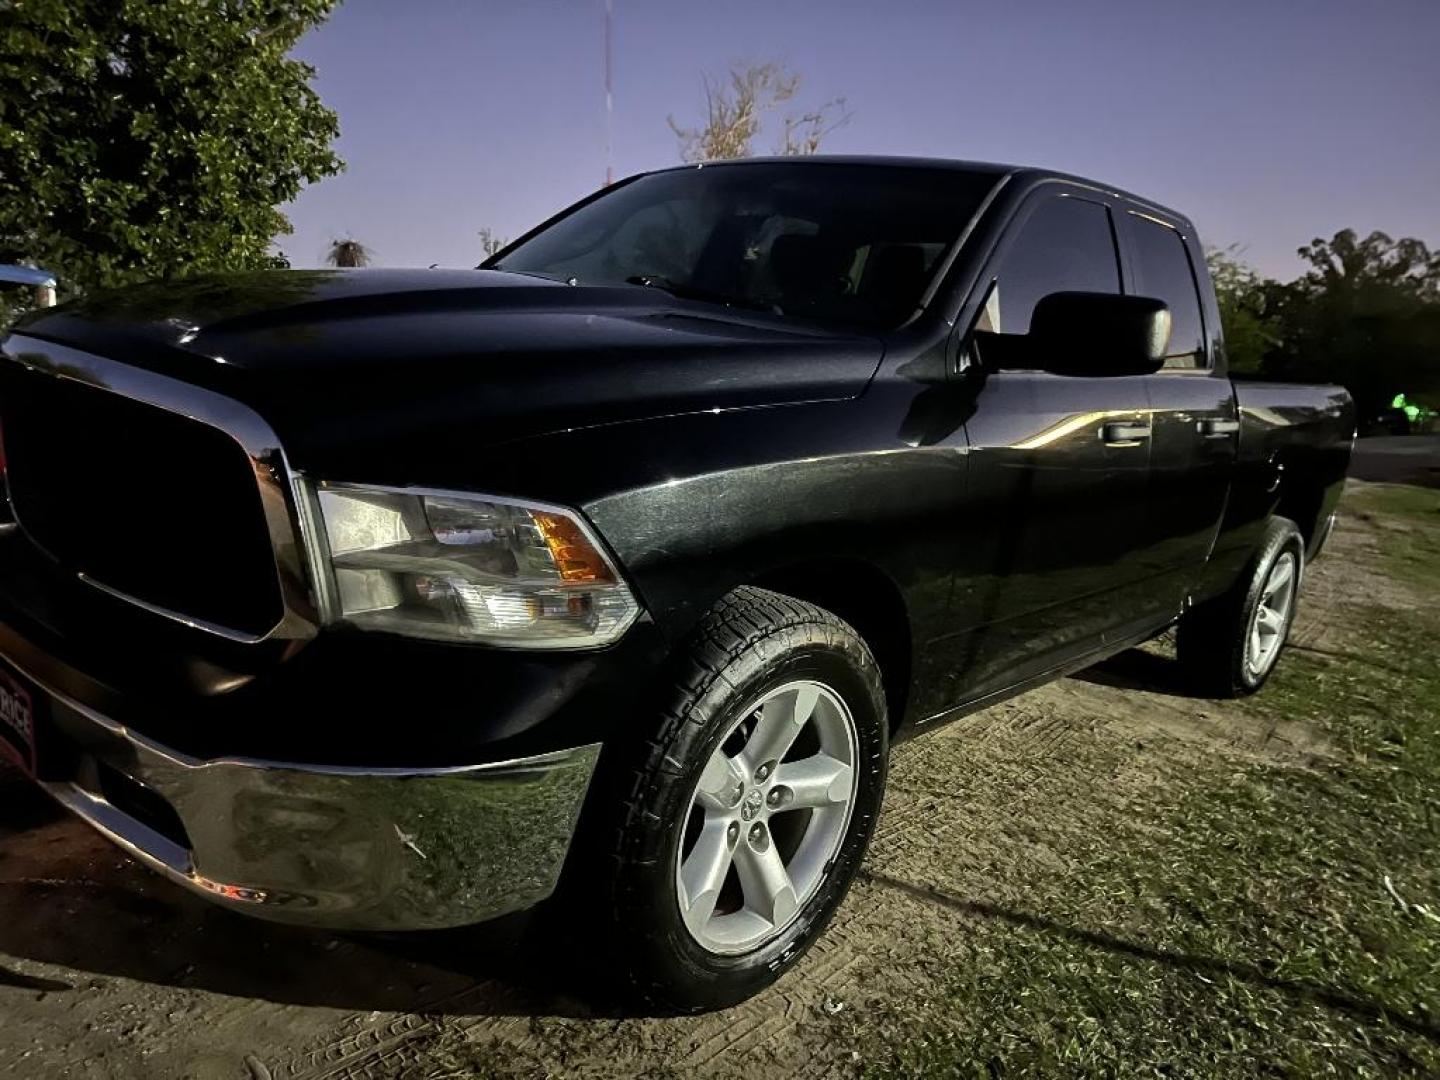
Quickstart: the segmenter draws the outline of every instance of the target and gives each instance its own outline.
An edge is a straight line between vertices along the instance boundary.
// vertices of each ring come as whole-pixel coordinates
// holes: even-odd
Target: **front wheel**
[[[1304,567],[1304,541],[1296,525],[1287,518],[1273,517],[1268,524],[1260,546],[1246,572],[1227,593],[1194,608],[1183,616],[1177,628],[1177,655],[1198,691],[1217,697],[1236,697],[1253,693],[1261,687],[1272,672],[1293,624]]]
[[[615,958],[645,1002],[668,1010],[689,1011],[723,1007],[755,994],[790,967],[828,923],[859,867],[881,803],[888,751],[885,701],[877,663],[857,633],[834,615],[807,603],[764,590],[744,587],[726,597],[704,621],[683,662],[676,692],[630,781],[612,865]]]

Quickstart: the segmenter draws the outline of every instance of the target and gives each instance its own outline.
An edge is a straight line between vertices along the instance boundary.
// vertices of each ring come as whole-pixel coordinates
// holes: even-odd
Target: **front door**
[[[954,701],[976,700],[1098,648],[1157,616],[1158,603],[1142,557],[1148,526],[1146,503],[1151,432],[1145,377],[1079,377],[1009,366],[1008,357],[1030,355],[1012,347],[1028,331],[1032,311],[1040,297],[1060,291],[1121,292],[1121,278],[1110,208],[1100,199],[1072,193],[1044,193],[1023,207],[982,280],[989,290],[982,314],[968,345],[983,372],[972,415],[967,422],[970,518],[958,539],[956,577],[952,594]]]

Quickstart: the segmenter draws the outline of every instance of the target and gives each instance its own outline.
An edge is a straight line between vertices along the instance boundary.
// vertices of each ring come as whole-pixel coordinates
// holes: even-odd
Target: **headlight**
[[[332,566],[335,600],[341,620],[359,627],[428,638],[546,649],[595,647],[613,642],[630,626],[639,611],[636,601],[584,522],[567,510],[486,497],[321,483],[318,496]]]

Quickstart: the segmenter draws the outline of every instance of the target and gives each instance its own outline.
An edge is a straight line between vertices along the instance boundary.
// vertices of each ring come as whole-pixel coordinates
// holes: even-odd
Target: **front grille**
[[[248,455],[229,435],[209,425],[83,382],[6,364],[0,387],[0,424],[11,504],[26,534],[61,565],[113,591],[176,616],[251,637],[262,637],[277,625],[283,613],[283,599],[254,469]]]

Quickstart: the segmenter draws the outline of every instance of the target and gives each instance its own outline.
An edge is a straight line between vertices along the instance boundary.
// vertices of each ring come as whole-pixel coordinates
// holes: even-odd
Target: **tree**
[[[270,244],[291,226],[277,207],[294,198],[303,185],[337,173],[344,165],[330,149],[339,124],[310,86],[313,68],[286,56],[299,36],[328,16],[336,0],[0,0],[0,260],[28,259],[57,272],[67,292],[195,271],[249,269],[283,265]]]
[[[800,156],[818,153],[823,139],[831,132],[849,122],[853,114],[847,110],[845,97],[838,97],[812,111],[798,115],[792,115],[784,117],[782,138],[778,149],[780,154],[786,156]]]
[[[327,265],[338,268],[361,268],[369,266],[373,260],[372,250],[350,237],[332,242],[326,257]]]
[[[1330,240],[1315,239],[1306,247],[1298,249],[1298,255],[1312,267],[1301,281],[1311,291],[1347,297],[1352,303],[1380,299],[1387,305],[1418,300],[1440,300],[1440,252],[1432,254],[1422,241],[1408,237],[1397,241],[1377,230],[1361,241],[1352,229],[1338,231]]]
[[[489,259],[509,244],[509,240],[497,236],[488,226],[478,229],[478,236],[484,259]]]
[[[1258,374],[1268,379],[1342,383],[1355,398],[1362,425],[1372,423],[1400,394],[1420,408],[1440,405],[1440,257],[1417,238],[1395,239],[1376,231],[1363,238],[1348,228],[1297,250],[1310,269],[1295,281],[1283,284],[1260,276],[1240,260],[1234,247],[1206,254],[1216,291],[1231,370],[1241,375]]]
[[[1224,249],[1209,249],[1205,255],[1219,305],[1228,369],[1236,375],[1255,375],[1260,373],[1265,356],[1278,342],[1278,329],[1267,316],[1267,299],[1275,283],[1263,278],[1240,259],[1240,251],[1234,244]]]
[[[1355,397],[1363,418],[1373,417],[1401,392],[1430,404],[1440,399],[1440,259],[1417,239],[1394,240],[1376,231],[1363,239],[1347,228],[1327,240],[1317,239],[1297,252],[1311,269],[1290,285],[1270,288],[1267,315],[1275,321],[1278,341],[1265,357],[1264,370],[1268,377],[1329,380],[1344,384]]]
[[[766,113],[795,98],[801,84],[801,77],[774,61],[731,66],[727,83],[721,85],[706,75],[703,79],[706,113],[705,122],[698,128],[681,127],[672,115],[667,122],[679,140],[681,160],[692,162],[749,157]],[[836,98],[808,111],[783,117],[783,130],[775,152],[784,155],[816,154],[825,136],[852,119],[843,98]]]

